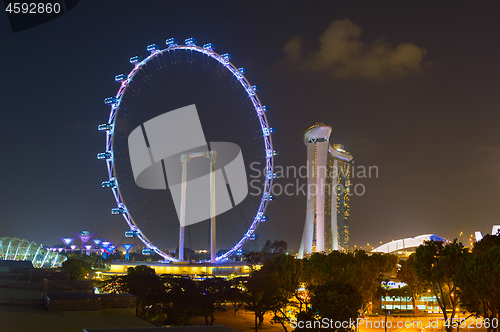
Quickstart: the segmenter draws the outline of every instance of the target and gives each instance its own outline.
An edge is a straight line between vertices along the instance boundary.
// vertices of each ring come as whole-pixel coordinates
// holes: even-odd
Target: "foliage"
[[[248,281],[248,277],[238,277],[230,280],[230,287],[226,290],[225,294],[225,298],[227,302],[228,302],[234,307],[233,311],[235,317],[239,309],[244,306],[245,300],[244,285]]]
[[[268,279],[277,287],[282,297],[281,301],[274,307],[273,312],[274,316],[272,322],[281,324],[285,332],[287,330],[287,326],[290,326],[290,322],[289,315],[287,315],[287,309],[294,308],[292,313],[293,315],[305,309],[307,305],[303,299],[302,291],[300,291],[302,280],[302,261],[292,256],[282,254],[264,262],[264,264],[261,269],[261,272],[266,274]]]
[[[401,267],[398,271],[397,275],[398,279],[407,284],[408,291],[412,298],[412,302],[414,309],[414,313],[416,317],[418,314],[418,310],[417,303],[420,298],[422,293],[425,292],[426,285],[417,275],[415,269],[415,252],[408,257],[407,261],[400,261],[400,265]]]
[[[279,255],[286,254],[288,245],[286,241],[280,240],[276,240],[272,242],[268,239],[264,245],[261,251],[262,256],[263,254],[263,259],[264,261],[270,259]]]
[[[308,288],[311,289],[315,286],[325,284],[330,281],[336,281],[353,285],[359,290],[363,299],[362,312],[368,312],[371,310],[370,303],[379,291],[384,272],[390,272],[394,270],[397,262],[397,257],[389,254],[381,254],[377,253],[370,256],[365,251],[357,251],[353,253],[346,253],[334,251],[328,255],[317,253],[311,255],[309,259],[304,262],[304,280]]]
[[[198,296],[199,302],[199,311],[198,313],[205,317],[205,325],[212,325],[215,320],[214,315],[215,311],[227,311],[222,306],[226,299],[225,296],[227,294],[227,290],[230,289],[230,285],[228,281],[222,278],[208,278],[198,283],[199,292]]]
[[[84,280],[87,275],[87,274],[91,272],[91,270],[90,266],[83,261],[79,259],[73,258],[69,258],[64,262],[62,264],[62,271],[70,274],[70,279],[73,280]]]
[[[255,270],[257,266],[261,264],[263,260],[263,254],[260,252],[250,251],[252,252],[246,252],[243,254],[243,258],[247,263],[249,266],[251,270]]]
[[[443,313],[445,321],[453,321],[459,301],[461,292],[457,285],[457,276],[460,263],[466,258],[468,250],[455,240],[454,242],[443,245],[443,243],[438,241],[428,241],[416,249],[415,260],[415,270],[418,277],[422,280],[429,283],[440,307]],[[446,326],[447,331],[451,331],[453,326]],[[451,309],[451,314],[449,318],[447,309]]]
[[[325,318],[332,322],[348,322],[355,321],[358,315],[358,310],[363,304],[363,297],[357,288],[353,284],[332,280],[323,284],[311,287],[312,294],[311,301],[312,308],[308,312],[309,317],[305,320],[321,320]],[[337,331],[350,331],[350,326],[334,329]]]
[[[164,305],[164,309],[165,319],[163,324],[170,325],[186,325],[194,317],[198,315],[199,311],[199,288],[196,281],[188,278],[170,275],[164,275],[162,279],[166,287],[166,299]]]
[[[277,307],[282,307],[287,300],[281,292],[275,279],[269,279],[269,271],[266,269],[261,269],[252,271],[247,283],[246,286],[245,308],[250,311],[253,311],[255,315],[255,330],[258,331],[258,328],[262,326],[265,314],[270,311],[275,311]]]
[[[459,271],[457,281],[461,291],[461,303],[468,311],[477,316],[481,316],[488,319],[490,322],[494,319],[500,320],[500,236],[494,236],[488,235],[479,242],[475,244],[471,254],[466,256],[459,266]],[[498,328],[493,330],[498,331]]]

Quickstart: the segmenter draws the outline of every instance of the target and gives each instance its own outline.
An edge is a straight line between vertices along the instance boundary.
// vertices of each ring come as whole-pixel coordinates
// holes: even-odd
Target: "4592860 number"
[[[61,11],[61,7],[60,3],[9,3],[6,8],[6,12],[13,14],[17,14],[21,13],[26,14],[45,14],[58,13]]]

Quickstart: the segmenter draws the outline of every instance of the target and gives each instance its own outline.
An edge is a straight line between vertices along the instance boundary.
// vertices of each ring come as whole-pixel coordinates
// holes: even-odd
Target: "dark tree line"
[[[228,280],[221,278],[209,278],[201,281],[197,281],[184,277],[169,275],[156,275],[154,270],[146,265],[129,268],[127,275],[110,277],[97,283],[100,290],[107,293],[131,293],[137,296],[137,312],[139,316],[158,325],[186,325],[196,316],[204,316],[206,325],[211,325],[215,322],[214,314],[218,311],[225,311],[224,304],[229,303],[233,308],[235,316],[241,307],[254,313],[256,332],[261,328],[266,314],[271,314],[273,324],[279,324],[285,332],[290,329],[293,317],[302,320],[316,320],[326,318],[341,321],[355,320],[359,313],[369,310],[369,304],[377,294],[382,278],[382,272],[393,271],[396,265],[396,257],[392,255],[376,254],[370,256],[362,251],[352,253],[313,254],[308,260],[300,260],[285,254],[280,254],[264,261],[260,268],[256,267],[248,277],[241,277]]]

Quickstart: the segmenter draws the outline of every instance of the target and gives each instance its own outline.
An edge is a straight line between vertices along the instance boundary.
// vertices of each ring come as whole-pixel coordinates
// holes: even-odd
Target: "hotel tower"
[[[307,203],[305,224],[298,257],[303,258],[315,252],[324,252],[328,253],[334,250],[347,250],[349,239],[349,197],[352,155],[344,149],[343,145],[337,144],[330,144],[329,139],[332,129],[329,125],[319,123],[307,129],[304,134],[304,142],[307,147]]]

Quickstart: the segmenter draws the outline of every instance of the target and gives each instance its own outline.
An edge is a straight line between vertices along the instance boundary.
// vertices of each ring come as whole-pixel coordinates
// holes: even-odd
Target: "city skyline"
[[[29,30],[12,33],[6,15],[0,21],[2,76],[0,87],[3,99],[0,129],[2,182],[0,187],[2,218],[1,236],[22,238],[46,245],[58,244],[57,236],[71,236],[74,231],[85,229],[118,243],[128,228],[123,219],[109,213],[115,204],[111,192],[100,187],[102,182],[108,180],[105,165],[94,157],[105,148],[104,138],[96,126],[106,122],[110,109],[101,101],[117,92],[115,76],[131,70],[130,57],[147,54],[146,46],[155,43],[164,45],[167,38],[197,38],[200,44],[215,43],[217,52],[233,54],[232,62],[247,69],[247,78],[260,87],[259,96],[269,108],[267,115],[271,126],[275,128],[273,143],[279,154],[275,159],[275,167],[304,167],[306,149],[301,138],[304,128],[317,121],[331,124],[335,143],[342,144],[354,156],[351,182],[359,190],[350,197],[350,245],[365,246],[430,233],[453,240],[462,231],[470,235],[477,231],[488,233],[500,217],[500,188],[498,171],[500,166],[500,141],[497,128],[500,121],[498,87],[500,46],[495,44],[500,28],[496,15],[500,10],[500,3],[457,1],[407,3],[393,2],[378,4],[367,1],[336,3],[325,1],[306,3],[289,1],[255,2],[252,6],[228,1],[216,5],[198,0],[188,4],[151,1],[140,4],[126,0],[119,3],[81,2],[65,15]],[[291,250],[298,251],[306,212],[306,196],[294,189],[293,195],[278,195],[267,210],[268,221],[259,226],[255,243],[260,248],[267,239],[287,241]],[[249,130],[249,119],[245,116],[232,123],[214,119],[231,131]],[[297,190],[307,181],[298,176],[275,179],[275,185],[293,184]],[[363,174],[371,166],[376,172]]]

